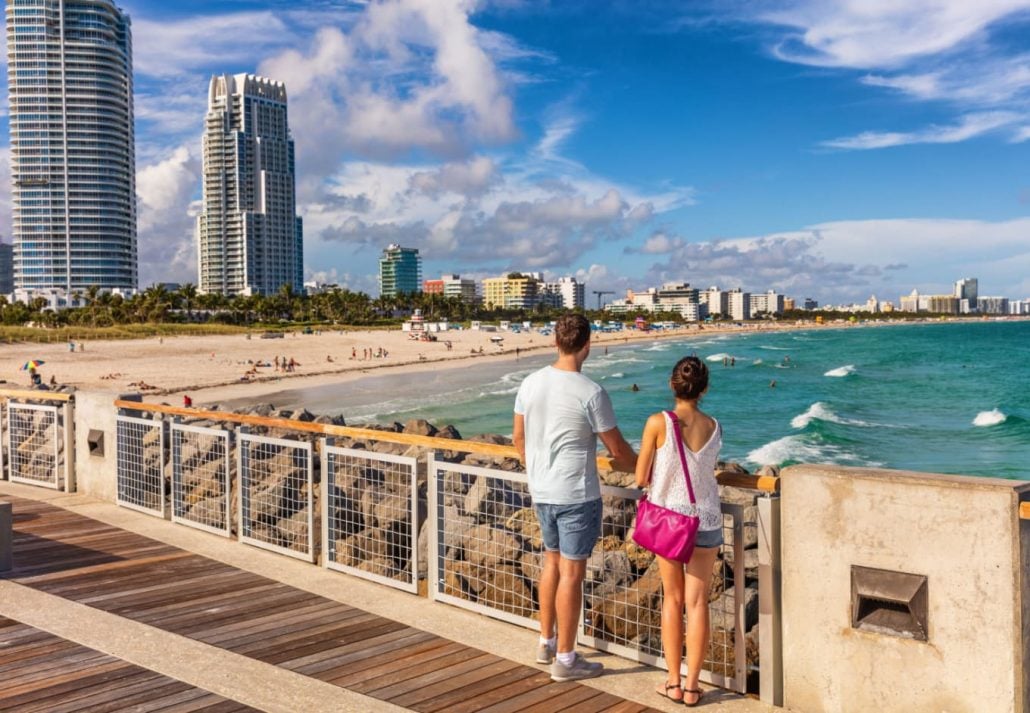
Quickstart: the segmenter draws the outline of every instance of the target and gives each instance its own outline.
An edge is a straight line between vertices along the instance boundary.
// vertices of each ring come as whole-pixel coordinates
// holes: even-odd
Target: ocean
[[[764,464],[827,463],[1009,478],[1030,478],[1030,321],[980,321],[976,322],[900,324],[768,333],[711,335],[614,346],[595,348],[583,370],[609,391],[621,428],[629,441],[637,444],[646,416],[673,403],[667,383],[670,369],[679,357],[696,352],[710,367],[710,388],[701,407],[721,422],[724,433],[723,458],[753,468]],[[304,407],[316,413],[342,413],[350,424],[426,419],[438,425],[453,424],[465,437],[483,432],[510,434],[512,406],[518,385],[527,374],[554,359],[550,354],[535,354],[516,363],[492,363],[404,376],[373,376],[356,383],[283,392],[268,398],[280,407]]]

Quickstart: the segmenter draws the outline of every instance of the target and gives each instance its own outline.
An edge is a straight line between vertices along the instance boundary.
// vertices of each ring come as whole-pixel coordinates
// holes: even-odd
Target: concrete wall
[[[116,421],[117,409],[113,406],[114,399],[141,400],[139,394],[126,395],[115,392],[95,392],[77,391],[75,397],[75,472],[78,491],[97,498],[114,502],[116,498]],[[88,438],[91,429],[104,431],[104,456],[91,455],[89,451]]]
[[[1030,482],[828,466],[793,466],[782,473],[782,545],[784,705],[804,713],[866,711],[977,713],[1030,713],[1026,671],[1030,628],[1026,620],[1028,524],[1018,519],[1018,501],[1030,498]],[[851,565],[926,575],[928,579],[928,642],[854,629],[851,625]]]

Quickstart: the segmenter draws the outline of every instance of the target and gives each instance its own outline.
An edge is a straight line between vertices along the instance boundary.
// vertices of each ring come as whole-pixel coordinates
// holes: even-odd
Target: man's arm
[[[525,438],[525,423],[523,414],[515,413],[513,425],[513,442],[520,455],[523,466],[526,465]]]
[[[612,458],[614,467],[621,472],[632,473],[636,471],[637,455],[622,435],[618,427],[598,434]]]

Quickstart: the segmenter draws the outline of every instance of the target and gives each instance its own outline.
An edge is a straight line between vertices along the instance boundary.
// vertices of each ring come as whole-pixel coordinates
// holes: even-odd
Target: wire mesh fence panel
[[[46,405],[17,403],[12,401],[8,403],[7,415],[8,459],[10,481],[56,489],[61,489],[63,482],[60,454],[63,445],[59,428],[59,407]]]
[[[326,490],[326,566],[392,586],[406,591],[417,592],[419,567],[417,542],[418,508],[417,460],[413,458],[323,445],[323,461]]]
[[[434,524],[430,537],[430,593],[434,599],[529,628],[537,628],[538,609],[536,587],[543,561],[543,544],[532,507],[525,474],[445,462],[431,458],[429,470],[429,516]]]
[[[635,543],[631,536],[641,491],[602,485],[602,537],[588,561],[584,585],[584,611],[580,643],[651,665],[665,667],[661,637],[662,583],[655,556]],[[715,562],[709,601],[711,643],[705,656],[700,680],[722,687],[743,692],[747,681],[743,673],[743,633],[737,617],[743,613],[737,603],[743,601],[743,580],[735,583],[732,570],[720,555]],[[725,549],[743,548],[742,506],[723,503]]]
[[[314,563],[316,556],[314,537],[316,504],[315,500],[312,444],[308,442],[245,434],[239,434],[237,448],[240,497],[240,514],[239,535],[240,541]]]
[[[164,474],[165,450],[164,422],[160,420],[151,420],[119,415],[116,418],[116,501],[120,505],[163,518],[165,513],[166,487]]]
[[[231,503],[230,434],[227,430],[173,423],[171,427],[172,495],[172,521],[227,537],[231,536]]]

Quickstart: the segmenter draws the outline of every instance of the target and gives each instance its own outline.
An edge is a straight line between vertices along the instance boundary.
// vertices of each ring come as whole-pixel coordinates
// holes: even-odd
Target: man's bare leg
[[[556,598],[559,585],[560,570],[559,563],[561,558],[557,551],[544,551],[544,562],[538,586],[541,634],[543,639],[552,639],[556,634],[555,620]]]
[[[586,560],[572,560],[561,557],[559,564],[559,578],[555,603],[555,613],[557,620],[557,653],[571,653],[575,648],[577,629],[579,624],[582,606],[582,586],[586,569]]]

